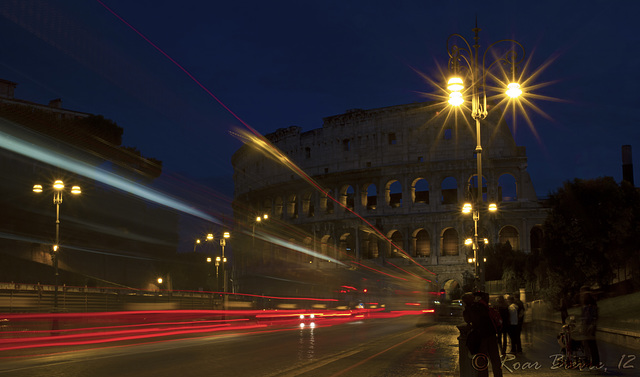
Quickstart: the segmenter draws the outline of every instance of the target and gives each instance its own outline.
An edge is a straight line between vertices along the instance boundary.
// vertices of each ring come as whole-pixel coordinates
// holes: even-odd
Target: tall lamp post
[[[223,236],[220,240],[220,244],[222,253],[223,271],[223,280],[224,278],[223,287],[223,291],[225,294],[225,299],[226,301],[227,285],[227,277],[226,268],[224,263],[226,263],[225,253],[226,239],[230,238],[230,234],[229,232],[225,232],[224,231]]]
[[[473,205],[469,204],[463,208],[463,212],[472,213],[474,224],[474,235],[472,240],[475,262],[475,289],[484,290],[484,258],[479,244],[478,225],[480,218],[480,211],[483,204],[482,148],[481,144],[481,121],[488,116],[486,80],[488,74],[501,84],[505,84],[489,73],[496,66],[507,66],[510,81],[506,86],[505,94],[510,98],[517,98],[522,92],[520,85],[515,79],[517,68],[524,58],[525,54],[524,47],[517,41],[510,39],[503,39],[489,45],[480,56],[479,29],[476,21],[476,27],[472,30],[474,34],[474,44],[471,46],[464,37],[459,34],[451,34],[447,40],[447,47],[449,58],[448,66],[452,74],[448,81],[447,88],[450,92],[448,103],[455,107],[460,107],[465,103],[464,94],[471,94],[471,117],[475,121],[476,135],[476,145],[475,150],[477,166],[476,188],[477,189]],[[494,50],[495,45],[507,43],[511,46],[501,53]],[[491,54],[492,61],[487,61],[489,50],[497,54]],[[470,89],[463,92],[465,88],[465,82],[469,83]],[[458,46],[457,42],[461,42],[462,47]],[[463,71],[466,71],[466,75],[462,76]]]
[[[58,304],[58,291],[59,281],[58,260],[58,256],[60,245],[59,231],[60,225],[60,206],[63,200],[64,184],[63,180],[55,180],[53,186],[54,193],[53,198],[53,202],[56,207],[56,221],[55,240],[51,250],[52,263],[54,268],[55,287],[54,288],[54,308],[57,312]],[[74,185],[69,192],[73,195],[81,195],[81,190],[80,186]],[[38,194],[43,192],[43,186],[39,184],[33,185],[33,192]]]

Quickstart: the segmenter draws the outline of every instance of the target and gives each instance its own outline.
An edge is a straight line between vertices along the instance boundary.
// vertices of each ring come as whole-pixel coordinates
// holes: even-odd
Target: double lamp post
[[[54,277],[55,281],[54,294],[54,310],[57,310],[58,306],[58,292],[59,280],[58,261],[58,257],[60,250],[60,206],[63,200],[63,194],[65,186],[63,180],[55,180],[53,187],[53,202],[56,207],[55,240],[50,252],[54,269]],[[81,195],[81,190],[80,186],[73,185],[70,191],[71,195]],[[37,184],[33,186],[33,192],[38,194],[44,192],[43,185]]]
[[[470,97],[472,107],[464,106],[465,110],[470,110],[471,118],[475,121],[476,137],[476,146],[474,152],[477,164],[476,191],[472,203],[465,203],[462,213],[472,213],[474,224],[474,234],[471,242],[474,254],[473,258],[475,279],[473,287],[477,290],[484,290],[485,277],[483,248],[481,248],[478,227],[481,210],[497,211],[497,204],[491,204],[485,208],[483,194],[481,122],[488,116],[486,76],[489,76],[501,86],[508,99],[514,99],[521,95],[522,91],[516,77],[519,64],[523,61],[525,54],[524,47],[517,41],[510,39],[499,40],[491,44],[482,52],[480,51],[479,36],[480,29],[476,26],[473,30],[475,44],[471,45],[461,34],[451,34],[447,40],[447,47],[449,58],[448,67],[453,75],[448,79],[447,88],[450,94],[448,102],[457,109],[465,105],[465,97]],[[505,79],[503,80],[490,72],[499,65],[502,69]],[[501,52],[497,51],[496,46],[508,44],[507,48]],[[491,50],[492,53],[488,60],[488,54]],[[464,87],[467,82],[469,87]]]

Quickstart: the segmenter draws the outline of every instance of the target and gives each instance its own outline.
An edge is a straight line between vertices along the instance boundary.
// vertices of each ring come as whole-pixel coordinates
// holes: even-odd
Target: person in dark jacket
[[[488,376],[488,364],[490,362],[494,377],[502,377],[501,363],[496,334],[496,331],[489,315],[488,299],[488,294],[481,292],[463,294],[462,300],[465,306],[463,313],[463,317],[466,323],[468,323],[472,329],[468,336],[467,346],[470,352],[474,355],[472,364],[478,372],[478,376]]]
[[[501,353],[501,355],[505,355],[508,342],[509,316],[509,307],[503,294],[497,298],[496,307],[501,317],[503,325],[499,333],[497,334],[498,338],[498,342]]]

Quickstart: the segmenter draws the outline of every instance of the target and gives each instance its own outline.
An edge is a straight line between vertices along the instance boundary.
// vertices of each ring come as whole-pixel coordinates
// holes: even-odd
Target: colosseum
[[[234,217],[243,235],[235,247],[234,286],[241,291],[276,293],[276,281],[287,281],[281,287],[296,287],[294,293],[321,294],[318,290],[303,288],[321,281],[340,286],[350,285],[348,274],[332,274],[331,271],[372,272],[397,276],[405,273],[431,280],[438,290],[450,292],[462,286],[466,276],[475,272],[467,260],[470,248],[463,243],[474,232],[474,220],[461,212],[462,204],[472,198],[477,189],[475,129],[469,120],[431,102],[424,102],[368,110],[352,109],[343,114],[324,118],[322,128],[305,131],[296,126],[280,129],[264,137],[287,158],[277,158],[249,141],[232,157],[235,184]],[[496,202],[499,209],[495,214],[480,210],[479,236],[495,243],[510,243],[512,248],[529,252],[539,247],[546,211],[538,200],[528,173],[525,147],[517,146],[510,129],[497,111],[482,122],[483,203]],[[266,220],[256,221],[265,214],[269,216]],[[272,243],[275,238],[286,242]],[[311,253],[301,252],[299,246]]]

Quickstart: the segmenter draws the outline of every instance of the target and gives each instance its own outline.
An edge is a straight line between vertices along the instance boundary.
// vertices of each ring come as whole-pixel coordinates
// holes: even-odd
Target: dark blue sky
[[[545,196],[569,179],[612,176],[618,181],[622,179],[621,146],[630,143],[635,149],[635,178],[640,181],[640,114],[636,92],[640,82],[640,34],[637,30],[640,1],[617,1],[369,1],[217,1],[109,0],[95,1],[4,0],[0,6],[0,78],[18,82],[16,97],[42,103],[60,97],[65,108],[103,115],[125,128],[123,144],[139,148],[145,156],[162,159],[166,172],[197,180],[206,179],[217,190],[231,195],[231,155],[241,145],[228,131],[242,125],[182,70],[107,9],[105,5],[170,56],[247,123],[263,134],[296,124],[306,130],[322,127],[322,119],[355,108],[369,109],[427,100],[422,93],[435,91],[416,71],[423,72],[437,81],[447,61],[446,40],[451,33],[460,33],[470,40],[477,15],[483,47],[499,39],[514,38],[524,45],[530,58],[530,72],[554,59],[533,83],[553,83],[535,92],[567,102],[539,100],[534,103],[548,116],[529,111],[535,126],[535,134],[522,119],[514,130],[517,143],[527,147],[530,173],[538,196]]]

